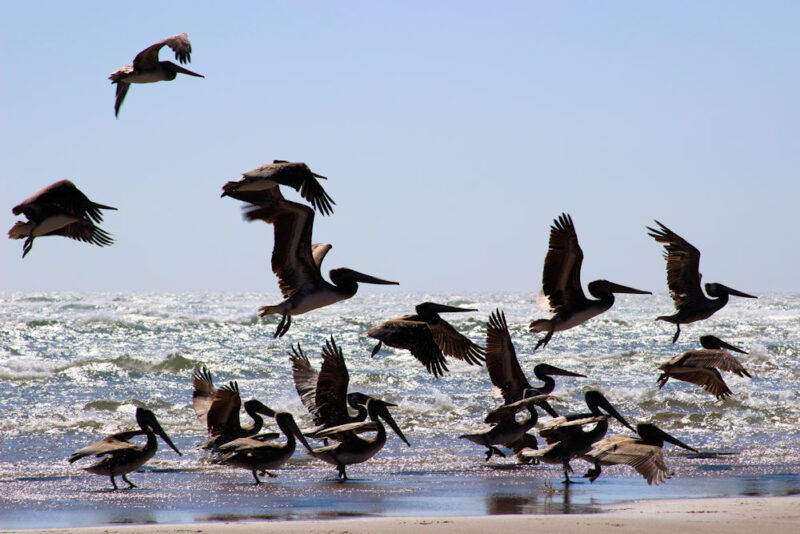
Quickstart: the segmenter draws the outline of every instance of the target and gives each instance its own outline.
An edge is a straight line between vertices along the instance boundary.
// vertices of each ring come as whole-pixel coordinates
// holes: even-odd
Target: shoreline
[[[783,533],[800,528],[800,496],[777,497],[738,497],[633,501],[604,507],[604,512],[591,514],[461,516],[457,517],[371,517],[347,519],[281,521],[230,521],[172,524],[114,525],[68,528],[0,530],[0,534],[22,533],[29,534],[132,534],[138,532],[149,534],[208,533],[212,532],[246,534],[264,533],[273,534],[318,533],[385,534],[398,531],[442,534],[491,531],[495,534],[515,534],[526,531],[534,531],[538,534],[556,533],[573,534],[583,533],[590,529],[593,534],[617,533],[629,530],[639,533],[662,533],[674,528],[682,534],[743,534],[756,531],[760,534]]]

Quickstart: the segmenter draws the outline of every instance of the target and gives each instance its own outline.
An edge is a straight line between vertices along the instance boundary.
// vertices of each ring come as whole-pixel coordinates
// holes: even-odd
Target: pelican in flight
[[[204,78],[203,75],[190,71],[170,61],[159,61],[158,58],[161,48],[167,45],[175,52],[176,59],[182,64],[190,62],[191,46],[187,33],[181,33],[162,40],[139,52],[133,60],[133,65],[127,65],[119,68],[108,77],[113,84],[117,84],[115,106],[115,117],[118,117],[119,110],[131,83],[151,83],[161,81],[170,81],[175,79],[178,73]]]
[[[315,371],[299,344],[293,346],[290,356],[293,377],[296,389],[304,405],[311,414],[314,422],[317,426],[315,433],[325,429],[355,422],[361,422],[367,420],[366,400],[371,397],[359,392],[348,393],[349,375],[341,348],[337,346],[332,335],[322,350],[323,361],[319,373]],[[357,411],[356,415],[349,415],[347,404]],[[384,401],[385,406],[395,406],[397,405]]]
[[[104,457],[98,462],[84,469],[91,473],[110,477],[114,490],[119,489],[114,478],[121,475],[122,479],[132,488],[137,487],[125,475],[138,469],[153,457],[158,447],[157,442],[157,436],[162,438],[178,455],[182,455],[160,425],[152,411],[144,408],[138,407],[136,411],[136,420],[141,430],[126,431],[112,434],[97,442],[78,450],[70,456],[69,462],[72,463],[82,458],[90,456]],[[144,446],[136,446],[129,441],[138,435],[146,435],[147,441]]]
[[[534,320],[528,329],[532,332],[546,332],[545,336],[539,340],[534,350],[540,347],[546,347],[554,332],[566,330],[582,323],[610,309],[615,301],[614,293],[651,294],[651,292],[636,289],[603,280],[596,280],[588,284],[588,292],[599,300],[588,300],[583,291],[580,279],[580,274],[583,257],[571,216],[563,213],[551,227],[548,251],[544,262],[542,288],[537,299],[537,305],[544,311],[551,314],[550,318]]]
[[[555,381],[551,376],[562,376],[585,377],[585,375],[561,369],[548,364],[539,364],[534,367],[534,375],[545,383],[534,388],[528,381],[519,364],[514,346],[511,339],[504,313],[499,309],[491,314],[487,327],[486,354],[486,364],[493,387],[494,396],[502,397],[506,405],[511,404],[525,398],[542,395],[549,395],[555,389]],[[545,400],[538,405],[554,418],[559,416]]]
[[[410,351],[413,356],[422,363],[430,373],[437,377],[448,371],[446,364],[445,354],[466,362],[471,365],[480,365],[484,361],[485,349],[458,332],[446,321],[439,316],[440,313],[471,312],[478,310],[463,308],[430,302],[424,302],[415,307],[416,313],[389,320],[371,328],[365,335],[380,340],[372,351],[372,356],[376,355],[384,343],[389,346]]]
[[[274,160],[273,164],[266,164],[254,169],[244,172],[240,180],[227,182],[223,187],[222,197],[228,196],[249,202],[253,196],[248,196],[248,192],[258,192],[284,185],[294,189],[318,211],[324,215],[329,215],[333,212],[331,204],[336,204],[322,187],[317,179],[327,179],[326,177],[312,172],[306,163],[299,162],[290,162],[282,160]]]
[[[207,425],[210,438],[202,447],[208,449],[217,449],[222,445],[235,439],[253,436],[259,433],[263,427],[264,421],[261,415],[272,417],[276,416],[274,411],[256,399],[249,400],[244,403],[245,412],[253,419],[254,423],[248,427],[243,427],[240,422],[239,413],[242,403],[238,383],[234,381],[217,389],[213,383],[211,374],[205,366],[201,369],[193,372],[193,385],[194,389],[192,402],[194,410],[199,421]]]
[[[708,335],[699,338],[704,350],[691,350],[674,357],[659,367],[662,373],[658,380],[660,390],[670,378],[673,378],[701,386],[718,399],[724,400],[732,395],[732,391],[728,387],[720,374],[719,370],[732,372],[739,376],[752,377],[744,367],[728,350],[746,354],[746,352],[713,336]]]
[[[385,284],[399,285],[398,283],[381,279],[343,267],[328,271],[332,284],[322,278],[320,266],[331,245],[327,244],[311,244],[314,212],[310,207],[286,200],[276,187],[261,192],[248,192],[247,201],[252,204],[245,209],[245,218],[250,221],[261,220],[274,226],[274,246],[272,256],[272,268],[279,280],[279,286],[285,300],[276,305],[261,307],[259,315],[281,314],[282,318],[273,337],[282,337],[291,327],[291,317],[350,298],[358,291],[358,283]]]
[[[276,423],[288,440],[284,445],[280,445],[259,439],[258,436],[235,439],[219,447],[220,456],[215,462],[221,463],[249,470],[252,472],[256,485],[261,484],[258,474],[260,470],[262,475],[276,476],[266,470],[279,467],[286,463],[292,456],[296,448],[296,436],[308,451],[312,450],[296,423],[292,415],[287,412],[280,412],[275,415]]]
[[[655,319],[676,324],[677,329],[672,342],[676,342],[680,334],[680,325],[706,319],[726,305],[730,295],[748,298],[758,298],[718,283],[706,283],[705,288],[708,295],[715,298],[709,298],[704,295],[700,285],[702,276],[699,270],[700,251],[657,220],[656,221],[660,228],[656,229],[647,226],[650,236],[660,243],[664,243],[667,268],[667,282],[677,313],[670,316],[660,316]]]
[[[665,461],[662,449],[665,441],[694,452],[699,452],[694,448],[689,446],[652,424],[646,423],[639,423],[636,427],[639,438],[618,434],[603,439],[595,443],[592,449],[581,458],[594,464],[594,468],[588,470],[584,476],[592,482],[601,474],[601,466],[617,465],[621,464],[631,466],[647,480],[648,485],[661,483],[670,473]]]
[[[27,239],[23,245],[23,258],[30,252],[35,237],[49,235],[59,235],[100,246],[107,246],[114,242],[113,237],[97,226],[102,220],[101,209],[117,210],[116,208],[96,203],[90,200],[70,180],[61,180],[48,186],[11,209],[14,215],[24,214],[28,222],[17,221],[8,233],[10,239]]]
[[[338,443],[311,450],[309,454],[330,464],[335,465],[340,479],[347,480],[346,466],[367,461],[380,451],[386,441],[387,435],[381,420],[385,421],[402,440],[410,447],[410,444],[388,411],[389,403],[370,397],[366,397],[366,408],[370,421],[356,422],[329,428],[317,433],[315,437],[336,439]],[[374,438],[362,438],[357,434],[364,428],[377,431]]]

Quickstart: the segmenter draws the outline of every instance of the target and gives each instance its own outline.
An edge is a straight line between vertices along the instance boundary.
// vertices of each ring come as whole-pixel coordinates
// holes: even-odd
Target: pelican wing
[[[714,369],[691,367],[674,366],[665,374],[670,377],[701,386],[707,391],[719,399],[723,400],[732,395],[732,391],[728,387],[718,371]],[[664,379],[661,385],[666,382]]]
[[[70,224],[50,233],[53,235],[61,235],[76,240],[100,246],[108,246],[115,242],[112,236],[88,220],[84,220]]]
[[[314,423],[320,425],[324,423],[321,418],[316,403],[316,395],[318,378],[318,374],[314,369],[298,343],[297,348],[291,346],[292,352],[289,357],[292,363],[292,373],[295,386],[303,404],[312,415]]]
[[[591,462],[596,462],[602,465],[628,465],[632,467],[644,477],[649,484],[660,484],[668,474],[668,468],[664,459],[662,449],[658,446],[646,444],[635,438],[623,435],[613,435],[594,444],[593,448],[581,458]]]
[[[700,251],[684,239],[656,220],[660,228],[656,229],[647,226],[650,236],[660,243],[664,244],[667,267],[667,281],[671,296],[677,310],[689,302],[700,300],[704,298],[700,285],[702,275],[699,271]]]
[[[317,177],[304,162],[288,162],[277,160],[272,164],[265,165],[243,174],[245,177],[256,175],[293,188],[299,192],[304,199],[311,203],[314,208],[318,210],[324,215],[329,215],[332,211],[331,204],[336,204],[325,191],[317,179]]]
[[[126,431],[110,435],[92,444],[80,449],[72,454],[68,462],[72,463],[84,457],[91,456],[102,456],[107,454],[114,453],[129,449],[134,449],[139,448],[128,441],[134,437],[147,434],[144,430],[135,430],[131,431]]]
[[[457,331],[451,324],[441,318],[436,324],[428,324],[430,330],[434,340],[445,355],[454,357],[467,363],[473,365],[480,365],[485,359],[485,349],[471,341],[470,339]]]
[[[321,264],[325,257],[332,247],[332,245],[327,243],[316,243],[312,245],[312,256],[317,267],[321,267]]]
[[[549,444],[567,440],[579,435],[583,432],[582,427],[588,424],[597,423],[608,418],[604,416],[597,416],[578,419],[570,420],[563,416],[547,421],[540,430],[539,435]]]
[[[130,87],[130,83],[120,80],[116,82],[115,100],[115,104],[114,108],[115,112],[115,117],[117,117],[122,104],[125,98]]]
[[[564,305],[573,302],[586,300],[580,281],[580,272],[583,258],[583,254],[578,242],[578,238],[570,215],[564,213],[555,221],[551,228],[548,251],[544,263],[543,274],[542,291],[544,298],[537,298],[537,302],[544,311],[554,313]]]
[[[519,364],[503,311],[497,310],[491,314],[487,327],[486,350],[486,364],[492,384],[500,390],[505,403],[509,404],[522,398],[524,390],[531,387],[524,374]]]
[[[204,366],[200,369],[195,369],[193,376],[193,395],[192,402],[193,408],[199,421],[207,423],[207,415],[212,403],[216,389],[213,383],[211,372]]]
[[[274,225],[274,246],[272,256],[272,270],[278,276],[281,293],[287,298],[308,287],[316,287],[324,283],[320,271],[320,267],[316,264],[312,252],[311,237],[313,228],[314,212],[310,207],[286,200],[279,200],[272,203],[249,207],[245,211],[245,217],[249,220],[260,219]]]
[[[707,349],[705,350],[695,350],[684,353],[679,361],[681,366],[688,367],[715,368],[724,371],[732,372],[740,376],[752,377],[738,359],[728,352],[723,350],[715,350]]]
[[[349,380],[349,375],[341,348],[337,346],[332,338],[326,341],[326,345],[322,350],[323,361],[317,381],[316,392],[316,407],[321,423],[327,426],[341,425],[349,422],[350,418],[347,409],[347,391]]]
[[[207,413],[207,424],[209,432],[212,435],[235,433],[241,429],[239,414],[241,406],[241,400],[238,385],[235,381],[230,383],[216,390]]]
[[[155,68],[159,63],[158,55],[163,46],[167,45],[175,52],[175,56],[178,61],[183,64],[190,62],[191,46],[187,33],[181,33],[162,40],[152,45],[138,53],[133,61],[133,65],[136,70],[146,70]]]
[[[392,347],[408,350],[414,357],[424,365],[428,372],[437,377],[448,371],[445,358],[430,329],[427,324],[414,315],[409,315],[403,317],[390,320],[373,327],[367,332],[368,336],[375,338]]]
[[[55,211],[59,213],[93,221],[97,223],[102,222],[102,216],[101,209],[117,209],[112,207],[94,203],[69,180],[61,180],[46,187],[16,206],[12,210],[14,215],[24,214],[30,220],[38,221],[40,214]]]
[[[360,422],[356,422],[348,423],[327,428],[319,431],[314,434],[314,438],[329,438],[338,439],[344,434],[377,431],[377,424],[373,421],[362,421]]]

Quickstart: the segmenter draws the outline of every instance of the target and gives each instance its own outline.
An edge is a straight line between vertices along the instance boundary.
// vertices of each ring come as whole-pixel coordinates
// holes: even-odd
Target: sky
[[[572,215],[584,253],[583,283],[600,278],[659,293],[667,292],[662,247],[646,234],[656,218],[700,249],[703,282],[717,281],[749,293],[800,292],[800,31],[800,3],[715,1],[625,2],[314,1],[212,2],[82,2],[3,0],[0,4],[0,209],[3,230],[13,226],[12,207],[48,184],[67,178],[95,201],[119,208],[106,213],[102,226],[118,240],[106,249],[58,237],[39,238],[23,261],[22,241],[0,240],[0,291],[278,291],[270,266],[272,227],[243,221],[239,201],[219,197],[223,183],[274,159],[301,161],[330,179],[323,184],[336,203],[332,217],[315,216],[314,241],[333,243],[322,270],[345,266],[402,284],[369,289],[398,292],[538,292],[551,222],[563,211]],[[190,69],[206,76],[132,86],[116,120],[113,88],[107,76],[153,42],[187,31],[193,47]],[[165,47],[160,59],[174,61],[174,54]]]

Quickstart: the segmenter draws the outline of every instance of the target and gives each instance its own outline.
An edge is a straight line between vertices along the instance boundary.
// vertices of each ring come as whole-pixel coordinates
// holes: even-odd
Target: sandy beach
[[[247,522],[215,522],[165,525],[134,525],[60,529],[26,530],[4,530],[0,533],[15,533],[125,534],[141,532],[152,534],[235,532],[239,534],[261,533],[278,534],[307,533],[346,533],[353,534],[405,532],[445,533],[486,532],[515,534],[519,532],[534,531],[540,534],[557,533],[581,533],[590,530],[594,534],[627,532],[650,533],[661,533],[673,530],[683,533],[724,534],[749,533],[756,531],[760,534],[793,532],[800,528],[800,497],[657,500],[631,502],[608,507],[607,512],[595,514],[545,515],[507,515],[464,517],[394,517],[307,521]]]

